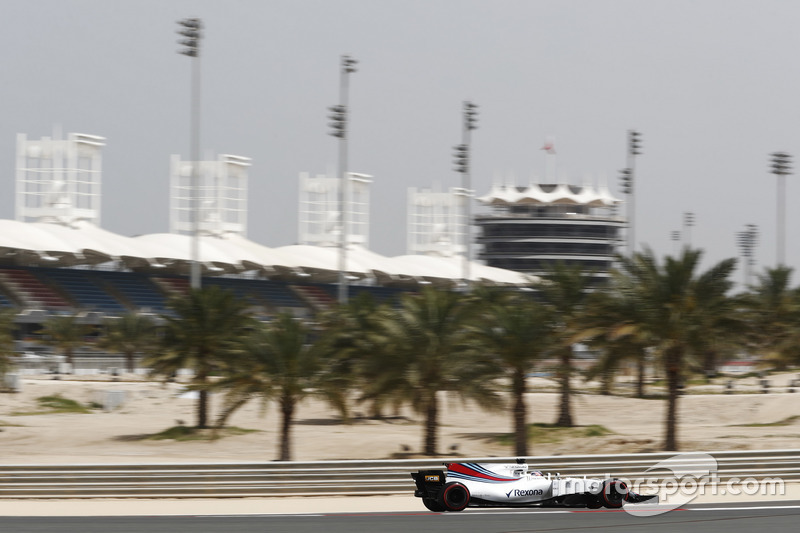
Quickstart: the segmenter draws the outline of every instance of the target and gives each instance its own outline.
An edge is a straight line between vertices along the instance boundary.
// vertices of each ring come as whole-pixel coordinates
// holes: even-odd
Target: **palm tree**
[[[139,313],[132,312],[117,318],[106,319],[104,326],[104,333],[97,344],[101,348],[124,354],[127,372],[135,373],[135,354],[149,352],[154,348],[157,342],[156,331],[156,322],[151,316]]]
[[[76,348],[84,345],[86,341],[85,337],[90,331],[89,327],[85,324],[80,323],[77,315],[73,314],[71,315],[58,315],[50,317],[43,323],[42,327],[38,332],[42,337],[41,343],[46,345],[53,346],[60,350],[65,357],[66,362],[71,366],[73,365],[73,358]]]
[[[376,338],[381,348],[370,362],[374,365],[369,371],[373,377],[365,386],[365,398],[389,398],[396,403],[407,403],[424,418],[423,452],[427,455],[436,455],[439,420],[439,402],[436,394],[442,391],[452,392],[465,399],[473,399],[488,408],[499,406],[499,399],[491,380],[498,375],[498,368],[491,359],[469,343],[467,327],[475,309],[462,294],[426,287],[418,294],[405,295],[397,308],[385,309],[378,318]]]
[[[661,356],[668,387],[668,403],[665,424],[664,449],[669,450],[678,450],[677,429],[677,402],[680,384],[686,370],[687,358],[696,353],[696,341],[704,334],[708,320],[708,314],[713,312],[732,285],[729,278],[735,266],[736,259],[723,260],[703,273],[696,273],[703,251],[686,248],[678,258],[669,257],[661,264],[650,250],[621,259],[624,271],[632,277],[642,308],[642,327],[646,328],[656,343],[655,347]]]
[[[170,299],[166,307],[172,312],[162,315],[165,325],[159,351],[145,357],[143,365],[149,367],[153,373],[171,377],[181,368],[193,370],[192,388],[199,391],[197,410],[197,428],[206,428],[208,417],[208,395],[209,379],[212,373],[225,367],[237,344],[255,323],[248,310],[247,302],[239,299],[230,291],[213,286],[199,289],[191,289],[187,294]]]
[[[311,342],[311,329],[288,313],[281,313],[269,324],[258,328],[245,338],[238,356],[236,368],[215,385],[228,391],[228,402],[231,406],[242,403],[253,397],[258,397],[264,402],[275,399],[278,403],[281,414],[279,453],[278,460],[287,461],[292,460],[291,433],[296,407],[305,396],[312,393],[319,380],[319,373],[321,366],[320,349]]]
[[[384,306],[378,304],[371,294],[363,292],[343,306],[337,306],[322,314],[319,319],[320,336],[317,341],[325,369],[318,387],[321,393],[325,395],[328,402],[335,406],[341,414],[343,421],[348,422],[350,416],[349,393],[358,388],[359,384],[370,379],[367,372],[369,359],[374,357],[379,349],[375,338],[376,320]],[[377,418],[381,418],[381,406],[379,401],[372,401],[372,414]]]
[[[581,325],[582,330],[581,337],[587,340],[591,346],[600,349],[601,355],[596,363],[586,374],[586,379],[591,379],[599,375],[603,376],[603,393],[609,393],[610,381],[622,362],[633,361],[637,368],[636,397],[644,398],[644,378],[646,367],[647,350],[652,344],[647,330],[643,326],[643,307],[629,277],[617,271],[612,271],[612,278],[609,286],[592,293],[587,301],[587,307]]]
[[[697,325],[692,331],[691,345],[694,353],[699,359],[697,369],[703,373],[707,380],[715,376],[720,356],[732,356],[739,352],[747,342],[752,325],[741,297],[731,296],[726,293],[733,284],[729,283],[724,291],[720,291],[713,285],[708,286],[705,293],[700,293],[697,297],[703,301],[702,311],[696,315]]]
[[[571,386],[570,381],[573,370],[572,359],[573,345],[579,340],[582,329],[582,316],[585,310],[591,276],[579,265],[570,265],[559,262],[554,264],[549,272],[542,275],[542,283],[538,286],[543,300],[553,308],[558,320],[557,330],[558,344],[555,349],[559,359],[557,371],[560,383],[561,395],[559,413],[555,425],[563,427],[573,427],[573,420],[571,410]]]
[[[479,346],[493,356],[499,365],[510,375],[513,406],[512,417],[515,439],[515,455],[520,456],[528,456],[528,446],[527,408],[524,397],[526,390],[526,376],[533,368],[535,363],[547,354],[553,344],[555,324],[552,309],[529,296],[518,293],[508,293],[499,299],[492,298],[484,305],[485,299],[479,299],[477,303],[480,307],[480,319],[476,321],[473,335]]]
[[[797,359],[798,333],[797,325],[800,320],[800,289],[792,289],[790,285],[793,268],[785,266],[778,266],[758,275],[758,282],[750,288],[749,292],[742,296],[743,305],[747,308],[751,325],[750,337],[757,350],[764,355],[764,359],[779,368],[785,368],[787,364]]]

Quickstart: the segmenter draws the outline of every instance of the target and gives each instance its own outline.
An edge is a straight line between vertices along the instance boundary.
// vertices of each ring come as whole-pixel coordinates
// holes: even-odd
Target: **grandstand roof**
[[[156,270],[187,274],[191,263],[191,236],[175,234],[156,234],[128,237],[109,232],[85,221],[68,225],[42,222],[28,223],[11,220],[0,220],[0,259],[14,260],[20,264],[62,267],[94,265],[116,261],[133,270]],[[326,283],[337,280],[339,265],[339,249],[335,247],[322,247],[299,245],[269,248],[234,234],[220,236],[201,236],[199,256],[205,275],[212,275],[259,271],[269,278],[279,279],[304,278],[310,281]],[[386,257],[352,244],[348,249],[347,272],[354,279],[370,278],[381,284],[431,283],[450,286],[462,277],[462,257],[407,256]],[[530,276],[473,262],[470,268],[470,280],[503,285],[526,285],[536,280]]]

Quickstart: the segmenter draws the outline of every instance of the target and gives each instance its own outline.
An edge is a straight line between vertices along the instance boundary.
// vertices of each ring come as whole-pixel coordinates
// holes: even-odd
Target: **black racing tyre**
[[[425,507],[429,510],[433,512],[443,512],[447,509],[435,499],[427,498],[423,498],[422,500]]]
[[[604,481],[601,497],[603,504],[608,508],[621,508],[629,496],[629,490],[627,486],[623,481],[616,479],[613,479]]]
[[[468,506],[470,498],[470,493],[466,486],[458,482],[449,482],[441,490],[438,497],[438,503],[442,505],[445,510],[454,512],[461,511]]]

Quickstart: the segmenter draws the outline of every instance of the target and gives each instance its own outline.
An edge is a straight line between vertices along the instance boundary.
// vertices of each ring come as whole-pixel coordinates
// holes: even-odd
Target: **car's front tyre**
[[[623,481],[616,479],[611,479],[604,482],[601,497],[603,504],[608,508],[621,508],[625,502],[629,497],[629,490],[627,486]]]

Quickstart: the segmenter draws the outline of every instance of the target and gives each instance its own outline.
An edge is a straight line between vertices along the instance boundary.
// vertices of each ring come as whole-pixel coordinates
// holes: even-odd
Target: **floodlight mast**
[[[328,125],[332,128],[329,134],[339,139],[338,174],[340,179],[339,196],[340,227],[338,291],[338,302],[343,305],[348,302],[348,285],[347,270],[348,208],[348,151],[347,146],[348,118],[349,75],[357,71],[355,67],[358,61],[347,55],[342,55],[340,66],[340,84],[339,105],[329,107],[331,121]]]
[[[750,286],[750,280],[753,266],[754,266],[753,252],[758,240],[758,235],[757,226],[753,224],[747,224],[744,231],[737,233],[737,243],[741,249],[743,257],[744,284],[746,288]]]
[[[776,227],[777,233],[777,267],[785,265],[785,201],[786,176],[791,174],[791,155],[784,152],[776,152],[771,155],[771,172],[777,177],[777,207],[776,211],[777,221]]]
[[[629,255],[633,256],[636,247],[635,238],[635,191],[636,171],[635,164],[636,156],[641,155],[641,133],[635,130],[629,130],[628,135],[627,158],[627,167],[621,171],[622,185],[623,192],[629,196],[627,208],[628,227],[627,236],[627,251]]]
[[[178,41],[183,47],[178,53],[192,58],[191,93],[191,117],[190,121],[191,139],[190,157],[192,161],[190,210],[192,223],[191,250],[190,285],[192,289],[201,289],[200,246],[199,240],[200,226],[199,199],[200,119],[200,47],[203,25],[200,18],[187,18],[177,21],[180,27],[177,33],[186,38]]]
[[[692,212],[684,212],[683,217],[683,234],[685,238],[686,244],[687,247],[691,248],[692,245],[691,240],[691,228],[695,226],[695,214]]]
[[[477,129],[478,105],[470,101],[463,101],[462,143],[454,147],[454,170],[462,175],[462,193],[464,197],[464,251],[462,267],[462,277],[465,290],[469,290],[470,286],[471,270],[471,200],[472,196],[471,183],[471,131]]]

